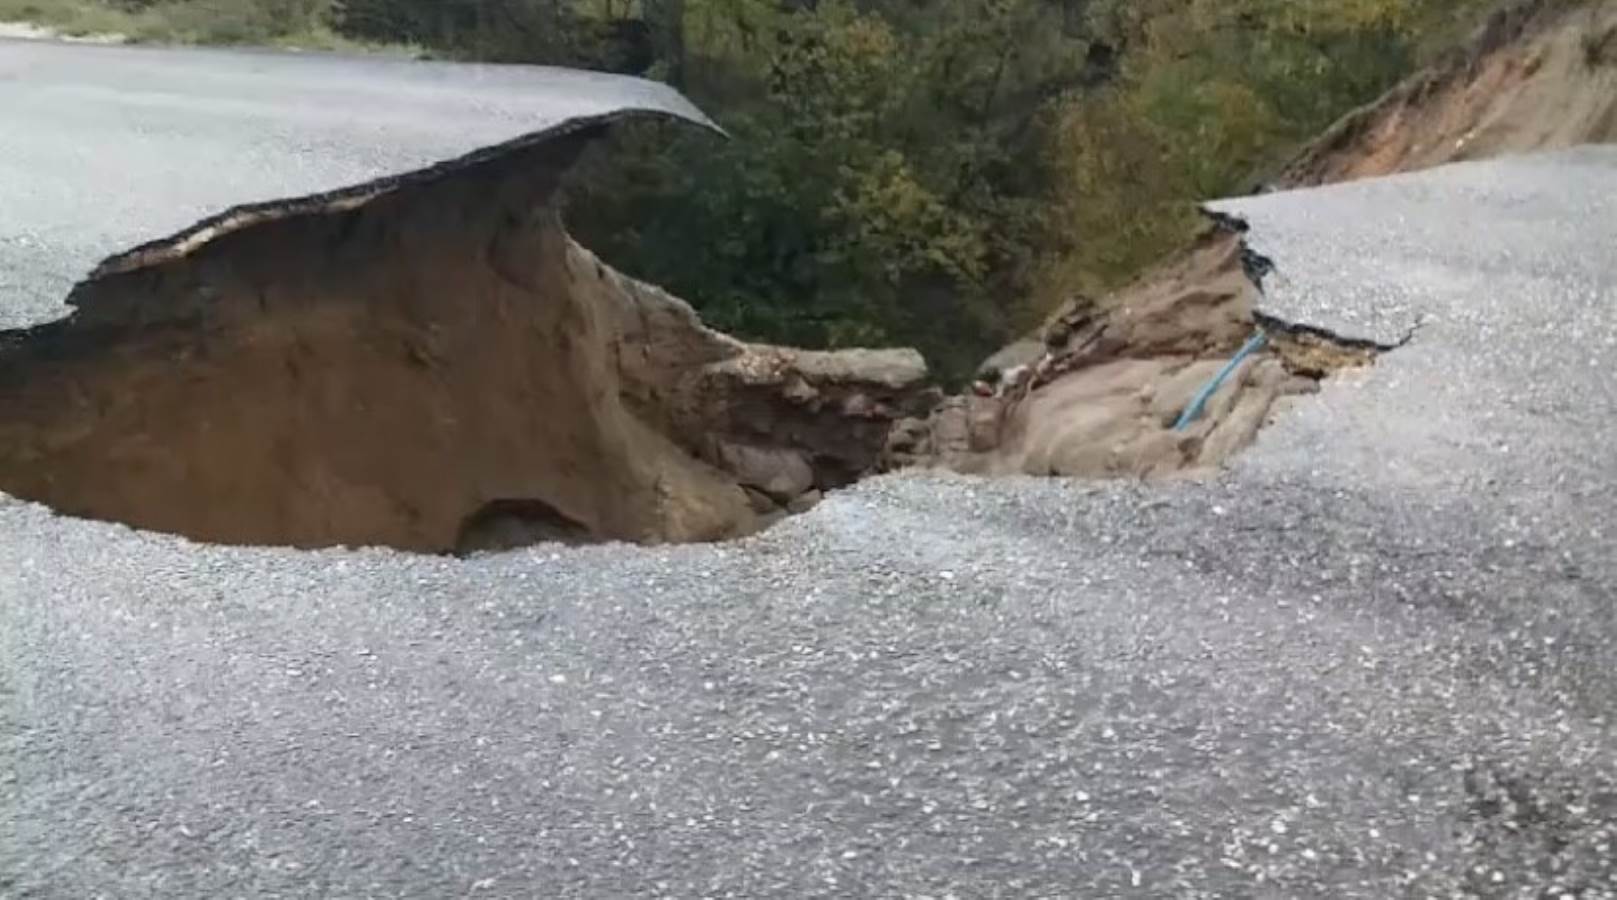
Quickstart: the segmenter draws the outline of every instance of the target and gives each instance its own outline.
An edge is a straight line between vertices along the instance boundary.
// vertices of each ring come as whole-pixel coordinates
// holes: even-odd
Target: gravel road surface
[[[67,291],[105,257],[180,230],[237,204],[303,196],[414,170],[577,117],[630,109],[708,120],[686,100],[663,85],[626,77],[535,67],[463,65],[315,54],[79,45],[0,38],[0,329],[60,317]]]
[[[1411,344],[1292,403],[1230,471],[1204,482],[1149,485],[907,475],[870,480],[757,538],[715,547],[536,549],[457,562],[374,550],[320,552],[206,547],[0,499],[0,894],[9,897],[1332,897],[1617,897],[1617,283],[1617,151],[1582,150],[1233,202],[1282,271],[1270,301],[1277,314],[1359,333],[1395,335],[1422,322]],[[158,233],[188,222],[144,205],[162,193],[145,179],[187,183],[199,159],[138,156],[98,184],[142,184],[125,216],[158,215]],[[0,184],[60,162],[40,158],[8,128],[0,132]],[[0,109],[18,115],[19,87],[0,77]],[[207,85],[199,102],[224,106],[232,89]],[[83,257],[84,236],[41,231]],[[0,238],[27,215],[6,206]],[[32,114],[71,117],[59,99]]]

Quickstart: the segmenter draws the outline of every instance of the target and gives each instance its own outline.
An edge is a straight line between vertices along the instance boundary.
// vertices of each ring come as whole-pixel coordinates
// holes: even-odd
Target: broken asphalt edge
[[[221,236],[264,222],[305,214],[350,210],[403,187],[428,183],[452,175],[476,165],[578,133],[600,129],[629,118],[665,119],[684,122],[728,139],[728,133],[684,97],[669,89],[669,105],[624,107],[593,115],[567,118],[547,128],[531,131],[503,142],[479,148],[461,156],[424,167],[317,194],[237,205],[205,219],[168,237],[161,238],[114,255],[97,265],[88,276],[89,281],[132,271],[183,256]],[[68,305],[76,305],[73,294],[69,294]]]
[[[1290,320],[1255,305],[1253,311],[1254,322],[1265,333],[1310,338],[1337,346],[1343,349],[1377,355],[1403,348],[1413,340],[1425,324],[1424,318],[1417,318],[1397,340],[1385,341],[1348,335],[1322,326]],[[1250,221],[1242,215],[1217,209],[1205,204],[1197,206],[1197,211],[1217,228],[1236,234],[1242,247],[1243,265],[1247,277],[1257,290],[1260,302],[1269,298],[1263,282],[1266,276],[1280,270],[1272,257],[1259,252],[1252,246]]]

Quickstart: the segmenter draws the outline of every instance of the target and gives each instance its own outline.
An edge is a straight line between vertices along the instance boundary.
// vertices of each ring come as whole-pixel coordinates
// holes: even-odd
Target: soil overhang
[[[380,545],[430,552],[466,551],[550,540],[702,541],[750,533],[875,467],[891,421],[926,405],[924,361],[906,349],[818,353],[746,344],[710,330],[679,299],[616,273],[567,236],[556,207],[563,176],[587,144],[623,117],[672,115],[709,129],[713,124],[682,101],[612,108],[570,118],[446,162],[317,194],[231,208],[174,234],[107,258],[69,295],[69,316],[0,334],[0,490],[69,513],[230,544]]]

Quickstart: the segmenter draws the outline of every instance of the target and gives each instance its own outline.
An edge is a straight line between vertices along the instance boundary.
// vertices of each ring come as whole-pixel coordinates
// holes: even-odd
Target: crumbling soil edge
[[[1335,345],[1345,350],[1362,351],[1378,355],[1401,349],[1411,343],[1425,324],[1425,319],[1418,319],[1398,340],[1388,343],[1366,338],[1351,337],[1321,326],[1304,323],[1293,322],[1258,309],[1254,311],[1254,320],[1273,337],[1276,332],[1289,336],[1309,338]]]
[[[1425,325],[1425,318],[1419,316],[1398,340],[1389,343],[1367,338],[1349,336],[1325,327],[1303,322],[1296,322],[1265,311],[1255,303],[1252,314],[1255,324],[1273,339],[1279,336],[1331,345],[1344,351],[1378,355],[1400,349],[1408,345]],[[1268,296],[1263,281],[1268,275],[1279,271],[1279,267],[1273,258],[1256,250],[1251,243],[1251,224],[1245,217],[1203,205],[1197,210],[1217,227],[1239,235],[1246,273],[1259,293],[1260,302]]]
[[[718,130],[697,113],[623,109],[574,119],[430,167],[301,198],[239,206],[104,262],[70,292],[67,316],[0,334],[0,490],[59,512],[217,543],[305,547],[378,546],[432,553],[501,549],[541,541],[699,542],[745,536],[873,469],[892,421],[927,397],[924,361],[911,350],[800,351],[745,343],[705,328],[687,303],[615,272],[568,238],[557,211],[557,187],[582,146],[627,115],[668,115]]]
[[[426,184],[518,152],[630,118],[664,118],[686,122],[727,137],[725,131],[693,105],[686,103],[683,111],[654,107],[625,107],[600,114],[567,118],[549,127],[525,133],[507,141],[482,147],[460,156],[411,171],[381,177],[365,182],[315,194],[238,205],[202,220],[167,237],[157,239],[108,257],[94,268],[85,282],[154,265],[191,253],[201,245],[235,231],[258,224],[303,214],[351,210],[401,188]],[[66,300],[70,306],[75,304],[76,287]]]
[[[1408,160],[1400,159],[1391,169],[1354,173],[1348,169],[1371,151],[1359,145],[1405,109],[1415,107],[1457,86],[1478,78],[1493,57],[1513,46],[1537,39],[1567,20],[1568,16],[1595,5],[1596,0],[1514,0],[1493,11],[1465,42],[1440,54],[1434,61],[1367,103],[1349,111],[1300,148],[1265,181],[1252,185],[1251,193],[1316,186],[1342,180],[1408,170]],[[1437,159],[1414,166],[1420,168],[1448,160]],[[1529,63],[1529,76],[1537,69],[1538,61]],[[1612,31],[1603,38],[1609,42]]]
[[[1259,310],[1253,310],[1253,319],[1267,336],[1269,350],[1281,359],[1287,370],[1294,375],[1310,379],[1318,384],[1344,369],[1373,366],[1382,355],[1403,348],[1413,340],[1423,323],[1419,320],[1397,341],[1389,343],[1343,335],[1332,330],[1311,324],[1293,322]]]
[[[894,418],[921,386],[906,362],[844,355],[747,346],[703,329],[689,309],[652,288],[619,278],[567,240],[558,219],[509,219],[491,230],[486,248],[465,247],[447,230],[435,241],[418,231],[414,254],[401,244],[390,249],[398,262],[427,265],[411,277],[437,286],[401,306],[387,290],[414,295],[421,287],[376,288],[337,321],[323,314],[344,311],[328,304],[299,307],[290,332],[268,336],[287,345],[292,370],[315,348],[330,359],[373,331],[366,323],[392,325],[381,340],[403,335],[406,361],[374,355],[362,361],[402,397],[426,386],[452,387],[439,401],[471,400],[477,369],[455,386],[433,372],[464,363],[444,362],[431,331],[460,317],[457,285],[482,285],[503,316],[526,316],[530,298],[563,305],[588,326],[576,334],[539,330],[590,350],[580,367],[516,372],[518,383],[572,384],[558,422],[577,423],[587,450],[553,461],[574,469],[606,459],[612,464],[595,473],[609,497],[570,496],[557,484],[532,482],[535,467],[547,464],[529,455],[524,463],[498,462],[509,490],[490,488],[482,471],[459,476],[477,482],[447,500],[404,487],[384,499],[409,513],[411,524],[393,523],[390,512],[359,509],[367,499],[352,489],[377,487],[368,481],[340,483],[348,497],[303,482],[338,445],[286,430],[256,431],[222,414],[258,390],[260,403],[298,403],[262,377],[243,394],[200,407],[174,401],[159,418],[125,418],[119,426],[102,425],[123,401],[106,394],[86,403],[90,381],[128,386],[122,377],[90,379],[61,367],[100,365],[98,349],[149,335],[154,327],[184,329],[189,339],[161,346],[127,344],[123,360],[161,392],[179,394],[164,379],[205,380],[259,368],[272,374],[278,359],[262,332],[254,344],[208,343],[214,334],[232,335],[285,305],[287,289],[338,300],[355,285],[341,268],[324,270],[330,281],[290,281],[239,254],[242,239],[264,246],[283,225],[296,230],[301,219],[391,215],[390,210],[413,210],[418,219],[440,218],[457,203],[455,191],[491,176],[505,178],[504,187],[486,195],[496,210],[527,195],[544,207],[553,188],[531,185],[519,173],[556,147],[587,141],[615,120],[640,113],[685,118],[662,110],[622,110],[574,119],[429,167],[321,194],[239,206],[104,261],[69,295],[69,317],[22,331],[0,332],[0,350],[15,363],[24,355],[55,369],[56,386],[24,395],[41,368],[0,382],[20,400],[48,392],[86,410],[93,425],[62,424],[40,402],[16,404],[0,422],[17,439],[12,468],[65,472],[65,485],[44,485],[18,495],[48,503],[53,509],[221,542],[317,546],[370,543],[438,553],[483,547],[515,528],[515,542],[617,540],[710,540],[739,536],[810,504],[824,491],[880,469],[876,459],[894,432]],[[1318,378],[1342,366],[1366,364],[1389,347],[1264,315],[1254,307],[1274,262],[1248,246],[1246,219],[1201,208],[1215,226],[1189,252],[1210,254],[1209,281],[1180,277],[1170,292],[1158,295],[1142,320],[1086,320],[1072,338],[1097,328],[1090,343],[1047,348],[1048,371],[1029,370],[1018,404],[1039,385],[1114,362],[1127,364],[1167,357],[1205,364],[1231,352],[1256,326],[1272,327],[1276,353],[1291,371]],[[202,524],[185,524],[171,512],[179,487],[196,478],[173,469],[164,473],[174,490],[122,501],[123,511],[109,511],[113,494],[139,495],[142,467],[157,466],[153,452],[194,460],[237,459],[228,442],[174,443],[171,436],[198,425],[209,434],[232,432],[236,451],[252,450],[267,436],[299,445],[280,461],[286,496],[302,490],[304,506],[280,511],[273,478],[252,488],[264,509],[276,509],[288,525],[266,525],[246,515],[226,521],[218,512],[223,495],[195,485],[189,506]],[[1241,399],[1240,426],[1220,430],[1212,420],[1192,434],[1167,434],[1153,425],[1144,436],[1165,458],[1161,470],[1215,465],[1250,442],[1285,379],[1271,360],[1256,398]],[[530,284],[524,267],[516,278],[500,262],[504,246],[520,247],[523,261],[548,260],[546,285]],[[83,444],[122,434],[118,459],[140,462],[128,471],[102,466],[99,453]],[[490,271],[456,275],[426,259],[452,250],[439,264],[469,263],[489,253]],[[376,447],[402,450],[412,433],[395,427]],[[466,415],[483,419],[482,446],[488,446],[491,421],[473,398]],[[320,372],[319,381],[341,381],[350,374],[346,362]],[[365,439],[363,426],[321,420],[357,441]],[[257,478],[228,481],[214,471],[215,487],[234,489]],[[418,194],[432,190],[446,205],[424,207]],[[176,369],[154,355],[145,362],[147,349],[175,354]],[[564,171],[572,152],[562,148],[551,169]],[[505,346],[511,365],[534,353]],[[247,362],[216,362],[237,352],[258,355]],[[466,337],[493,342],[499,332],[484,330]],[[328,235],[343,244],[352,234],[340,228]],[[436,434],[445,447],[462,431]],[[1052,465],[1038,470],[1047,474],[1076,474]],[[528,401],[507,391],[508,408]],[[198,369],[188,355],[199,348],[204,358]],[[360,261],[373,268],[386,261],[374,255]],[[852,382],[842,376],[846,366],[859,366]],[[437,471],[429,459],[413,472]],[[393,476],[389,489],[414,481]],[[313,256],[287,256],[300,267]],[[645,360],[622,353],[632,345]],[[75,447],[76,464],[63,463]],[[278,299],[266,307],[266,289]]]
[[[941,467],[966,474],[1154,478],[1221,469],[1229,458],[1247,447],[1273,418],[1276,402],[1285,396],[1317,392],[1319,383],[1338,371],[1372,365],[1380,355],[1410,343],[1415,331],[1390,344],[1293,321],[1263,310],[1265,278],[1278,270],[1275,261],[1252,247],[1250,222],[1240,216],[1199,205],[1210,226],[1184,248],[1140,274],[1133,282],[1099,301],[1076,296],[1050,316],[1043,328],[996,354],[980,369],[980,378],[966,393],[942,399],[923,419],[900,422],[889,437],[886,468]],[[1193,405],[1204,412],[1185,422],[1182,414]],[[1257,332],[1267,337],[1261,345],[1252,344]]]

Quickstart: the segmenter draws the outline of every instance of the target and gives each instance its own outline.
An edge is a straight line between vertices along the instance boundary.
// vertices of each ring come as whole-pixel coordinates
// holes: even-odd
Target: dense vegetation
[[[575,229],[606,258],[695,302],[715,325],[755,338],[819,345],[906,343],[919,346],[948,373],[959,373],[1070,292],[1104,290],[1184,238],[1196,199],[1242,190],[1301,141],[1410,71],[1431,47],[1455,39],[1489,0],[343,0],[103,0],[120,14],[193,40],[285,40],[310,35],[415,47],[446,57],[577,65],[643,74],[680,86],[732,133],[732,142],[667,126],[630,129],[580,183],[569,215]],[[0,0],[42,6],[99,0]]]

